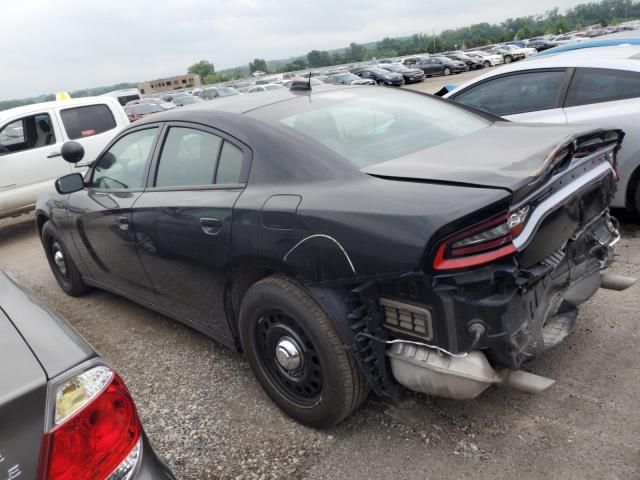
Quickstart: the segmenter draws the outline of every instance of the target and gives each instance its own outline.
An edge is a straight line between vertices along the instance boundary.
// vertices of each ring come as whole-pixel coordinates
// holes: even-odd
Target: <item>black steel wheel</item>
[[[262,364],[271,381],[278,389],[281,394],[302,408],[315,406],[321,400],[324,374],[315,346],[295,320],[279,310],[266,310],[256,323],[257,350]]]
[[[319,305],[299,286],[289,279],[279,276],[270,276],[254,284],[243,297],[240,310],[239,331],[242,348],[254,373],[264,389],[271,398],[283,411],[296,420],[306,425],[319,428],[331,427],[343,420],[364,401],[368,393],[368,386],[355,361],[338,335],[332,322]]]
[[[53,274],[61,288],[70,296],[79,296],[86,292],[88,288],[83,279],[73,260],[69,254],[58,234],[55,226],[51,221],[47,221],[44,225],[42,231],[41,238],[47,259]]]

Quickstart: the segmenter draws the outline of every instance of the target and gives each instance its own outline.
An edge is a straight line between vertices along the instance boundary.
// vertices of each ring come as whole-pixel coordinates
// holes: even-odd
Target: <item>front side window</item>
[[[500,116],[557,108],[558,99],[565,73],[564,71],[539,71],[503,76],[483,82],[469,88],[453,97],[454,101]]]
[[[190,128],[178,127],[171,127],[168,133],[160,157],[155,183],[155,187],[173,187],[209,185],[214,183],[215,169],[222,142],[220,137],[207,132]]]
[[[48,114],[42,113],[21,118],[10,123],[0,129],[0,155],[8,154],[55,144],[56,140],[51,118]]]
[[[61,118],[67,135],[70,140],[74,140],[102,133],[110,130],[116,127],[116,122],[110,109],[106,104],[99,104],[65,109],[60,112]],[[138,99],[133,97],[125,97],[131,100]]]
[[[577,106],[640,97],[640,73],[620,70],[594,69],[580,68],[576,70],[571,83],[565,104],[566,107]]]
[[[109,189],[134,189],[143,187],[145,166],[150,156],[158,128],[150,128],[133,132],[119,139],[100,159],[94,169],[90,186],[94,188]]]

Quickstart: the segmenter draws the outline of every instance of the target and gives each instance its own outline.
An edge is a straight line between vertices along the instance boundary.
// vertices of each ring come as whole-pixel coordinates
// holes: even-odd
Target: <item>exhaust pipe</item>
[[[600,283],[600,288],[607,289],[617,291],[621,291],[626,289],[633,285],[637,280],[636,278],[619,275],[611,274],[601,274]]]
[[[553,385],[555,380],[544,377],[521,370],[510,371],[512,370],[508,370],[501,372],[503,379],[503,384],[522,392],[532,394],[537,394]]]
[[[554,380],[523,371],[511,371],[507,369],[497,372],[491,367],[484,353],[477,350],[464,355],[448,355],[411,343],[397,342],[386,352],[390,359],[391,369],[396,380],[408,389],[431,395],[462,400],[472,399],[478,396],[492,384],[501,384],[526,393],[539,393],[554,384]]]

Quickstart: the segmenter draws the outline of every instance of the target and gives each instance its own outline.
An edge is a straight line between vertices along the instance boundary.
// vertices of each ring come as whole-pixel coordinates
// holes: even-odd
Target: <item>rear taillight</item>
[[[132,397],[120,377],[105,365],[97,365],[62,381],[51,390],[54,400],[52,420],[45,435],[40,480],[69,480],[73,479],[94,480],[124,480],[130,478],[141,456],[141,426]]]
[[[513,254],[518,251],[511,241],[523,230],[530,207],[526,206],[513,211],[505,213],[457,233],[444,240],[438,248],[433,264],[435,270],[446,270],[466,268],[480,266]]]

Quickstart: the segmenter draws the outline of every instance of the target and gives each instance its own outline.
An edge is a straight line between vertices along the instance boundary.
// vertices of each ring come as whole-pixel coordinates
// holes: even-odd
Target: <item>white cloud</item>
[[[381,0],[328,0],[311,2],[306,0],[240,0],[233,2],[218,0],[186,0],[167,2],[155,0],[112,0],[108,2],[69,0],[33,0],[4,6],[0,43],[2,49],[0,75],[0,99],[7,99],[130,81],[137,81],[184,73],[190,64],[201,59],[213,61],[217,69],[245,64],[255,57],[270,59],[301,55],[312,49],[330,49],[345,46],[354,41],[362,43],[383,38],[457,27],[485,21],[498,22],[508,17],[541,13],[556,6],[563,9],[576,4],[579,0],[540,0],[536,2],[504,2],[500,0],[445,0],[392,2]]]

